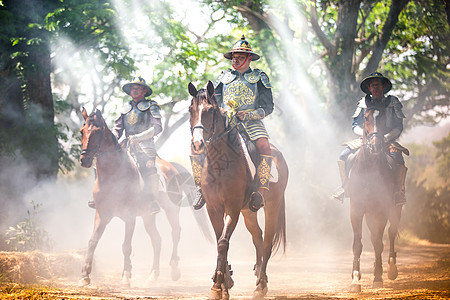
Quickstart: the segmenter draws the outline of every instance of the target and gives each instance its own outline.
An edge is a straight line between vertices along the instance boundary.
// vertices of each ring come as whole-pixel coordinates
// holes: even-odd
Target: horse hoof
[[[158,278],[160,273],[159,270],[152,270],[150,275],[145,282],[145,287],[152,287],[152,283],[157,281]]]
[[[391,280],[395,280],[397,278],[398,274],[398,270],[396,265],[392,263],[391,262],[388,266],[387,273],[389,279]]]
[[[89,285],[90,283],[90,278],[88,277],[84,277],[80,279],[78,283],[79,288],[80,287],[83,287]]]
[[[253,292],[253,296],[252,298],[253,300],[257,300],[264,299],[265,295],[267,294],[268,288],[266,287],[262,289],[259,287]]]
[[[121,283],[122,287],[129,288],[130,288],[131,285],[130,284],[131,272],[127,271],[124,271],[123,274]]]
[[[175,281],[179,280],[181,276],[181,272],[179,268],[174,266],[172,266],[171,271],[171,277],[173,281]]]
[[[361,291],[361,285],[359,284],[352,284],[350,288],[350,292],[355,293],[360,293]]]
[[[383,282],[381,281],[374,281],[373,284],[372,288],[374,289],[378,289],[383,288]]]
[[[218,300],[222,299],[222,290],[220,289],[211,288],[210,294],[208,299],[211,300]]]

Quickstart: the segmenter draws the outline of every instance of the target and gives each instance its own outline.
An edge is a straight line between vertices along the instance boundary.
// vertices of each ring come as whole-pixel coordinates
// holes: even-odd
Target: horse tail
[[[285,203],[285,196],[283,193],[283,199],[282,199],[280,207],[278,216],[278,220],[276,232],[273,239],[272,248],[272,256],[276,254],[280,248],[281,245],[283,251],[283,255],[285,253],[286,241],[286,224]]]
[[[181,187],[181,192],[185,194],[188,204],[191,209],[194,202],[195,187],[195,183],[193,178],[190,172],[184,167],[180,164],[175,162],[170,162],[178,172],[178,180]],[[213,244],[215,243],[215,239],[214,239],[210,230],[209,221],[206,215],[205,210],[200,210],[193,213],[198,226],[203,234],[207,241]]]

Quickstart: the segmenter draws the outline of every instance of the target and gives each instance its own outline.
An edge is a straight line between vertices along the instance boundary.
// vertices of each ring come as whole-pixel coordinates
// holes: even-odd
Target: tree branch
[[[373,53],[366,67],[364,74],[368,74],[373,72],[377,69],[383,53],[391,37],[393,29],[394,29],[398,21],[398,17],[401,12],[410,0],[393,0],[391,4],[389,13],[385,23],[383,27],[382,32],[380,38],[376,41],[373,49]]]

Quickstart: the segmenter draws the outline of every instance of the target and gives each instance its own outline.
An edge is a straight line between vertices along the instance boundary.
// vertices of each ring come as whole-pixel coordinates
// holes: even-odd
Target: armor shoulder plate
[[[160,107],[157,103],[156,101],[151,100],[150,103],[151,101],[150,111],[153,117],[159,119],[161,118]]]
[[[261,81],[266,88],[272,88],[272,85],[271,84],[268,76],[265,72],[261,71],[260,76],[261,77]]]
[[[244,78],[250,83],[256,83],[260,80],[266,88],[272,88],[269,78],[266,73],[259,69],[255,69],[250,73],[248,73],[244,74]]]
[[[363,109],[367,108],[366,105],[365,98],[363,97],[364,98],[360,99],[357,105],[357,107],[352,117],[353,118],[354,118],[358,117],[361,112],[362,109],[365,108]]]
[[[403,106],[397,97],[389,95],[390,96],[388,96],[390,100],[389,107],[393,107],[394,109],[394,111],[397,117],[401,119],[406,118],[402,111]]]
[[[137,108],[141,111],[143,111],[143,112],[149,109],[151,105],[151,101],[149,100],[144,100],[142,101],[137,104]]]
[[[126,114],[132,110],[132,106],[129,102],[125,104],[124,105],[121,110],[121,114]]]
[[[220,75],[218,77],[214,83],[214,88],[217,88],[221,82],[222,78],[224,77],[224,73],[226,72],[222,71]]]
[[[248,82],[253,84],[259,81],[260,80],[260,76],[261,70],[258,69],[254,69],[253,71],[249,73],[245,73],[244,76],[244,77]]]
[[[236,74],[233,74],[231,70],[229,69],[221,74],[220,78],[220,82],[224,83],[222,84],[227,84],[232,82],[236,77]]]

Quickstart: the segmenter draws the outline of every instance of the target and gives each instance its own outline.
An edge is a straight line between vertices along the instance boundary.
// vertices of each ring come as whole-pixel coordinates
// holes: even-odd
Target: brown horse
[[[390,245],[388,265],[388,278],[392,280],[396,278],[398,274],[396,263],[396,254],[394,246],[401,215],[402,206],[395,206],[393,201],[394,183],[392,170],[388,162],[388,148],[383,138],[386,131],[386,107],[368,107],[365,112],[365,119],[363,141],[349,176],[348,189],[350,200],[350,206],[351,222],[354,236],[353,249],[354,254],[351,291],[356,292],[361,292],[360,277],[360,258],[362,251],[362,224],[364,216],[371,235],[371,240],[375,254],[373,289],[383,287],[382,275],[383,271],[382,263],[383,241],[384,231],[388,221],[390,225],[388,229]]]
[[[197,90],[190,82],[188,89],[193,98],[189,109],[192,134],[192,149],[199,154],[204,152],[206,156],[201,176],[201,186],[206,202],[207,211],[216,236],[218,257],[210,295],[210,299],[229,299],[229,290],[234,284],[231,278],[231,270],[227,258],[230,238],[237,224],[240,213],[243,215],[246,228],[251,233],[256,252],[255,276],[257,276],[256,289],[253,295],[254,299],[262,299],[267,292],[268,278],[266,272],[267,265],[270,257],[282,246],[284,250],[286,240],[285,201],[284,193],[288,179],[288,167],[280,151],[272,146],[272,152],[278,173],[278,182],[271,182],[269,191],[266,196],[264,210],[265,219],[264,240],[261,228],[258,226],[257,213],[251,211],[246,204],[252,189],[252,181],[242,149],[242,148],[236,127],[228,128],[215,98],[213,84],[209,81],[206,89]]]
[[[161,238],[155,223],[155,215],[142,208],[141,193],[141,178],[135,163],[128,152],[123,150],[103,119],[101,112],[97,110],[88,116],[86,111],[83,107],[82,114],[86,123],[80,129],[82,136],[82,150],[80,158],[81,165],[87,168],[91,167],[95,157],[96,171],[96,179],[93,191],[93,197],[96,209],[93,233],[89,241],[85,262],[82,268],[82,277],[79,282],[80,287],[90,284],[89,276],[91,272],[94,252],[99,241],[107,225],[113,217],[118,217],[125,222],[125,237],[122,247],[124,258],[124,264],[122,276],[122,285],[130,286],[131,269],[132,267],[130,257],[132,248],[131,244],[137,215],[142,217],[145,229],[151,239],[154,252],[151,272],[146,284],[150,284],[151,280],[157,279],[160,271],[159,267],[161,248]],[[179,258],[177,252],[181,229],[179,221],[180,201],[184,191],[187,197],[192,197],[192,192],[186,184],[185,178],[180,180],[181,175],[190,174],[178,164],[172,164],[158,157],[156,162],[160,177],[160,185],[166,186],[165,190],[158,193],[158,202],[163,209],[172,229],[172,239],[173,245],[170,263],[172,280],[178,280],[180,276],[178,265]]]

